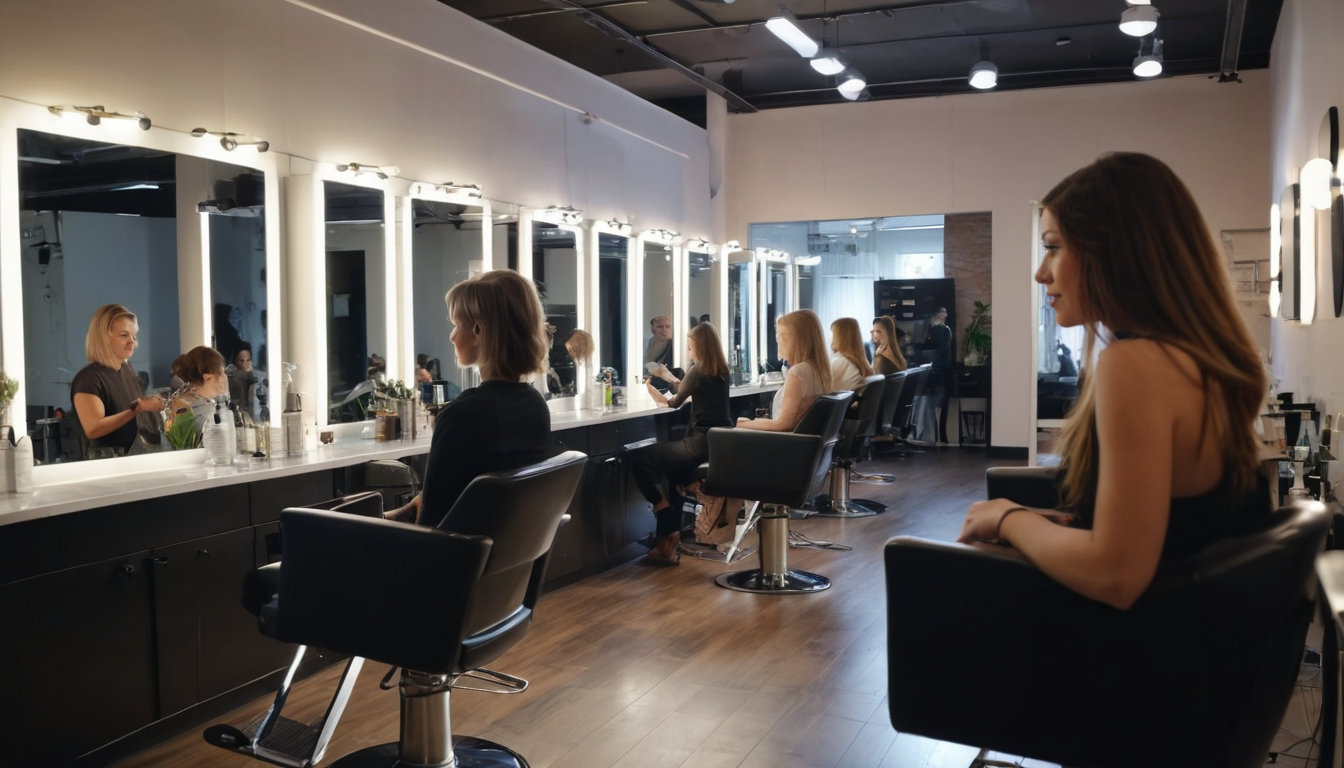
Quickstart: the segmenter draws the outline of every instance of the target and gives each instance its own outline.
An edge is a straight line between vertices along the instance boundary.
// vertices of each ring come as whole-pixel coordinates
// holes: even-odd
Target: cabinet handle
[[[127,564],[122,566],[119,571],[119,575],[123,577],[128,577],[132,576],[135,572],[135,566]]]
[[[167,557],[160,556],[152,558],[151,562],[156,565],[165,565],[169,562]]]
[[[209,557],[211,556],[209,551],[205,549],[199,549],[197,553],[197,557]]]

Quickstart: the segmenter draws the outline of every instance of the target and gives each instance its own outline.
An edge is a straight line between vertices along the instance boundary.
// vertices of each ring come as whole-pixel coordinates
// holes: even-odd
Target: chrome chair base
[[[895,476],[891,474],[881,473],[866,473],[856,470],[851,470],[851,482],[876,483],[882,483],[887,484],[895,482]]]
[[[751,570],[722,574],[715,579],[716,584],[730,590],[763,594],[801,594],[824,591],[831,586],[831,581],[827,578],[813,573],[801,571],[787,571],[782,574],[767,574],[759,570]]]
[[[529,764],[523,756],[498,743],[472,737],[458,737],[454,736],[452,749],[455,760],[440,765],[461,768],[529,768]],[[331,768],[420,768],[420,764],[401,762],[398,743],[388,743],[355,752],[331,764]]]
[[[678,546],[678,551],[684,555],[714,562],[726,564],[733,564],[755,553],[756,547],[734,547],[730,544],[724,545],[725,549],[721,551],[718,546],[683,540]]]
[[[856,498],[847,500],[832,500],[829,506],[824,507],[812,513],[812,517],[835,518],[859,518],[875,516],[878,511],[860,503]]]

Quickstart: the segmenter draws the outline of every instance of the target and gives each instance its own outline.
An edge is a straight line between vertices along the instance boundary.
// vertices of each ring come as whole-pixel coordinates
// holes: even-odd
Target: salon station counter
[[[79,465],[45,467],[35,492],[0,498],[0,610],[7,619],[0,635],[0,707],[7,713],[8,759],[18,764],[102,765],[197,724],[271,690],[294,650],[262,636],[239,601],[244,574],[280,557],[279,512],[361,490],[362,465],[377,459],[414,459],[429,452],[430,436],[401,441],[343,440],[338,441],[300,455],[258,460],[245,467],[205,467],[198,452],[170,453],[116,460],[117,476],[95,476]],[[654,532],[654,516],[629,475],[626,451],[659,440],[680,439],[690,408],[668,411],[638,392],[629,405],[606,413],[566,410],[567,401],[551,401],[554,450],[581,450],[591,457],[570,512],[573,521],[558,534],[548,570],[548,589],[557,587],[637,557],[644,549],[635,543]],[[731,391],[734,415],[747,415],[780,385],[737,387]]]

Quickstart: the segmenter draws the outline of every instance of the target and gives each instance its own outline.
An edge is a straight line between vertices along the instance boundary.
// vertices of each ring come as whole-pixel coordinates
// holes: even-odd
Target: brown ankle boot
[[[680,537],[680,532],[674,532],[660,540],[656,546],[646,554],[649,559],[659,564],[672,566],[679,565],[681,555],[678,549]]]

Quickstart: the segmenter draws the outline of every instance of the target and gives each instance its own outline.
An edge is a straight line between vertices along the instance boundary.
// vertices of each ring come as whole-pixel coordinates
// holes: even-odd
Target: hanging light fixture
[[[982,90],[994,88],[997,83],[998,70],[996,65],[986,59],[979,62],[972,67],[968,77],[970,86]]]
[[[767,29],[792,48],[802,57],[810,59],[816,56],[820,48],[819,44],[803,31],[796,18],[788,10],[785,6],[781,5],[777,14],[766,21],[765,25]]]
[[[1140,43],[1139,55],[1133,60],[1133,73],[1139,77],[1155,77],[1163,72],[1163,63],[1161,51],[1162,43],[1161,39],[1154,39],[1150,55],[1143,55],[1142,39]]]
[[[848,100],[852,101],[857,100],[867,86],[866,78],[857,70],[850,68],[841,77],[837,89],[842,96]]]
[[[1158,10],[1150,4],[1133,5],[1122,13],[1119,27],[1123,33],[1138,37],[1143,37],[1153,32],[1156,28],[1160,14]]]
[[[847,62],[842,58],[837,50],[823,50],[820,55],[810,60],[811,67],[819,73],[826,76],[840,75],[847,67]]]

